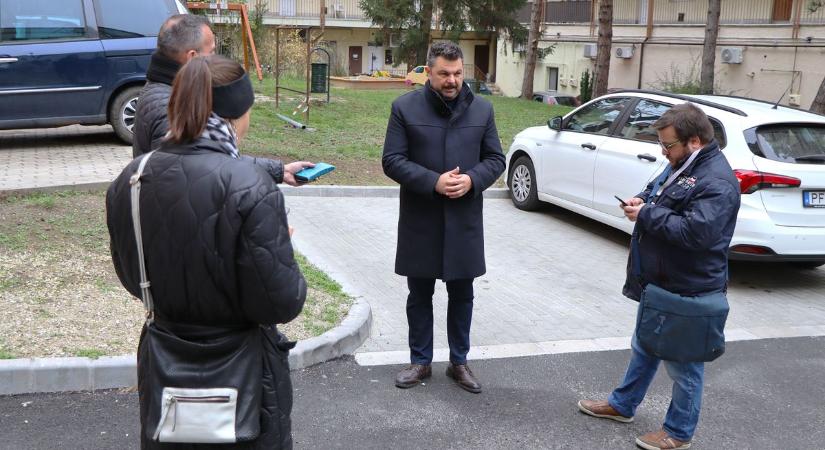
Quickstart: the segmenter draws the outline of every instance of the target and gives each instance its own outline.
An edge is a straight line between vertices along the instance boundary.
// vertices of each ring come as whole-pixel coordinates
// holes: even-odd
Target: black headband
[[[228,119],[236,119],[244,115],[252,106],[254,102],[254,95],[251,83],[246,72],[242,77],[226,85],[216,86],[212,88],[213,105],[212,110],[219,116]]]

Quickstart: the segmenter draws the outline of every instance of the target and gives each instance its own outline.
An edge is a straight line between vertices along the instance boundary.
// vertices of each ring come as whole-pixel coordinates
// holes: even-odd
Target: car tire
[[[134,86],[121,91],[111,103],[109,111],[109,121],[119,139],[128,144],[132,144],[133,138],[133,128],[135,121],[135,115],[138,97],[142,87],[140,86]]]
[[[535,172],[533,164],[531,160],[528,156],[520,156],[512,165],[508,179],[508,186],[512,202],[518,209],[531,211],[537,209],[540,203],[538,199]]]
[[[798,261],[789,263],[794,267],[800,269],[815,269],[823,265],[825,265],[825,261]]]

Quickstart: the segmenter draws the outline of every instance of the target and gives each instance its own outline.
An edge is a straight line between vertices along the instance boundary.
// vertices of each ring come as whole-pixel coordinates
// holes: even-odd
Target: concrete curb
[[[294,187],[286,185],[281,185],[279,189],[287,196],[316,197],[353,197],[376,198],[398,198],[400,190],[398,186],[346,186],[324,185],[309,185],[298,187]],[[509,191],[505,188],[490,188],[484,191],[484,198],[495,199],[504,199],[509,198]]]
[[[310,185],[298,187],[294,187],[287,185],[279,185],[281,191],[287,196],[314,197],[350,197],[373,198],[398,198],[400,190],[398,186],[348,186],[326,185]],[[0,189],[0,195],[24,195],[39,192],[72,191],[89,191],[106,190],[110,184],[110,180],[105,182],[96,182],[67,185],[62,185],[13,189],[4,190]],[[489,188],[484,193],[484,197],[490,199],[504,199],[509,198],[509,192],[507,188]]]
[[[48,192],[67,191],[89,192],[104,191],[108,188],[112,181],[106,181],[104,182],[95,182],[66,185],[45,186],[39,187],[4,189],[0,189],[0,196],[21,196],[40,192],[44,193]]]
[[[83,357],[35,358],[0,360],[0,395],[8,395],[44,392],[81,391],[128,387],[137,385],[136,355],[126,355],[93,359]],[[359,299],[353,305],[348,314],[340,325],[319,336],[298,342],[289,355],[290,369],[295,370],[300,369],[351,353],[363,344],[369,335],[372,319],[371,308],[366,301]]]
[[[369,336],[372,323],[372,315],[370,306],[364,299],[358,299],[352,306],[349,312],[340,325],[319,336],[300,341],[290,353],[289,358],[290,369],[294,370],[304,368],[352,353],[364,343]]]

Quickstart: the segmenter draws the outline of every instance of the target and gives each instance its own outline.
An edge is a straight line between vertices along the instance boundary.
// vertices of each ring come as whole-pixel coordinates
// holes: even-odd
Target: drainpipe
[[[643,69],[644,57],[645,45],[649,38],[648,36],[640,43],[640,47],[639,58],[640,56],[638,75],[637,89],[642,89],[642,79]]]

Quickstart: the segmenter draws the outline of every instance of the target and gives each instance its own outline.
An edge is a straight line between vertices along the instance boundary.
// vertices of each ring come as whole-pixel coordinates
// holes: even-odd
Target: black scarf
[[[465,82],[457,95],[454,99],[446,99],[439,93],[432,88],[428,80],[423,88],[425,91],[425,97],[438,114],[444,117],[448,117],[452,118],[457,117],[462,114],[472,101],[474,97],[469,86]]]
[[[150,64],[147,71],[147,80],[153,82],[157,82],[169,85],[171,86],[176,75],[182,65],[177,61],[161,54],[157,50],[152,54]]]

